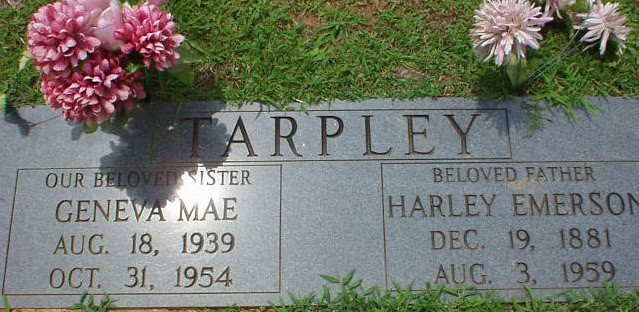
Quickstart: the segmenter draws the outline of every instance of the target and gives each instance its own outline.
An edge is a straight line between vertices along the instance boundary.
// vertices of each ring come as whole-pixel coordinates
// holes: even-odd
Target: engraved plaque
[[[614,281],[624,288],[632,288],[637,284],[630,274],[639,263],[634,254],[632,237],[638,234],[634,215],[639,212],[639,190],[636,183],[628,183],[638,172],[637,162],[482,162],[477,163],[399,164],[382,164],[385,230],[386,280],[406,284],[415,282],[415,276],[424,276],[432,284],[466,284],[482,289],[506,290],[519,289],[522,283],[533,289],[587,288],[597,283]],[[415,284],[414,289],[423,289],[425,284]]]
[[[92,289],[97,293],[120,294],[157,294],[280,293],[280,165],[250,166],[201,166],[196,168],[172,167],[33,169],[19,170],[8,250],[13,257],[8,258],[4,290],[7,295],[75,295],[78,289]],[[237,266],[238,264],[258,257],[252,265]],[[127,189],[137,189],[137,194],[127,194]],[[43,220],[53,221],[43,227]],[[173,193],[165,191],[174,187]]]
[[[468,99],[428,99],[406,102],[377,99],[359,103],[341,102],[311,107],[303,111],[275,111],[253,104],[240,109],[224,108],[222,103],[190,103],[178,117],[170,104],[140,113],[126,129],[83,134],[81,126],[71,126],[46,107],[24,108],[0,122],[5,141],[0,147],[0,255],[1,292],[17,307],[68,307],[85,291],[98,295],[111,294],[121,307],[189,307],[238,305],[259,306],[285,298],[290,294],[305,295],[319,291],[325,282],[320,275],[343,275],[354,269],[366,287],[378,285],[391,292],[396,284],[423,292],[429,285],[466,286],[498,291],[508,298],[527,287],[544,296],[565,289],[585,289],[611,282],[628,291],[639,287],[638,258],[639,212],[639,129],[630,117],[639,114],[637,99],[590,99],[604,111],[594,116],[580,115],[573,122],[547,111],[542,117],[545,127],[532,134],[526,126],[525,98],[503,102]]]

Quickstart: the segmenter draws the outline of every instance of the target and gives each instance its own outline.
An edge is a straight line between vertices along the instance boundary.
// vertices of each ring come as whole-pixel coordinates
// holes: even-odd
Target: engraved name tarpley
[[[437,147],[433,146],[425,150],[418,150],[415,146],[415,141],[418,137],[424,140],[428,140],[429,124],[431,118],[430,114],[420,114],[416,115],[402,115],[406,121],[406,146],[405,155],[433,155]],[[295,136],[298,128],[296,119],[292,117],[278,116],[273,116],[275,142],[271,156],[282,156],[282,141],[286,142],[292,154],[298,157],[304,157],[297,150],[295,143]],[[321,151],[318,156],[329,156],[328,140],[341,136],[345,128],[344,120],[338,116],[328,115],[316,117],[320,119],[320,130],[321,136],[319,144]],[[230,139],[223,154],[224,157],[228,157],[232,144],[243,144],[247,152],[247,157],[258,157],[253,145],[241,115],[236,122]],[[468,124],[462,129],[454,114],[445,115],[451,126],[458,136],[459,142],[459,155],[471,155],[468,146],[467,137],[475,120],[482,114],[473,114]],[[390,147],[377,151],[373,150],[373,135],[371,130],[373,115],[361,115],[364,124],[365,150],[362,155],[366,156],[373,155],[390,155],[394,148]],[[192,157],[199,157],[200,144],[199,139],[199,123],[203,121],[210,121],[211,117],[202,117],[198,118],[186,118],[182,120],[193,120]],[[286,122],[292,129],[286,134],[282,133],[282,122]],[[335,129],[328,131],[328,121],[333,121],[337,125]],[[414,125],[418,120],[425,124],[419,128]]]
[[[502,109],[472,110],[395,110],[373,111],[310,111],[305,114],[292,114],[243,112],[239,115],[221,111],[212,115],[203,114],[180,118],[181,125],[190,127],[189,153],[180,152],[185,160],[197,158],[213,159],[266,160],[278,161],[283,159],[308,160],[351,159],[387,159],[404,158],[408,159],[475,158],[510,158],[510,144],[507,136],[498,136],[509,131],[506,125],[507,111]],[[215,129],[212,124],[223,124],[228,131],[224,146],[213,146],[201,139]],[[158,136],[160,147],[164,139],[168,132]],[[490,120],[504,121],[499,126]]]

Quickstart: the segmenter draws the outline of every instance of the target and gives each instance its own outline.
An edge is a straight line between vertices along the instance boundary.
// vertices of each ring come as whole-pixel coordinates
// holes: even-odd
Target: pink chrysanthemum
[[[489,61],[493,56],[497,65],[508,64],[514,64],[525,58],[527,46],[535,49],[539,48],[539,40],[543,39],[539,32],[544,24],[552,20],[551,16],[542,16],[541,8],[536,6],[525,0],[490,0],[483,3],[475,16],[476,25],[471,32],[472,41],[477,55],[485,61]]]
[[[162,5],[166,4],[167,0],[147,0],[147,3],[150,4],[158,6],[162,6]]]
[[[143,57],[143,60],[146,67],[150,67],[152,62],[157,69],[161,71],[176,65],[180,56],[176,49],[184,39],[184,36],[174,33],[177,26],[173,20],[171,14],[162,11],[155,5],[146,4],[131,8],[124,8],[124,23],[123,27],[115,31],[115,38],[126,42],[121,48],[122,53],[129,54],[137,50]]]
[[[580,40],[583,42],[590,43],[587,47],[592,47],[597,45],[597,41],[599,41],[599,51],[602,56],[605,53],[608,41],[613,40],[619,44],[620,51],[625,48],[625,41],[632,28],[624,25],[626,20],[626,16],[618,12],[619,3],[609,3],[603,4],[600,0],[597,3],[593,4],[591,12],[578,14],[578,17],[583,19],[583,23],[575,26],[575,28],[587,30],[587,32]]]
[[[59,77],[43,76],[42,90],[48,103],[51,107],[63,110],[64,119],[79,122],[84,122],[91,125],[102,123],[121,110],[131,111],[134,107],[134,99],[146,97],[141,81],[142,73],[129,74],[125,69],[121,67],[119,59],[115,57],[105,57],[96,53],[91,60],[83,64],[81,70],[75,72],[69,77]]]
[[[63,1],[77,10],[83,12],[89,21],[89,25],[92,35],[101,41],[101,48],[111,51],[120,50],[122,43],[114,38],[114,33],[115,29],[122,27],[122,11],[119,0],[65,0]]]
[[[83,11],[76,9],[64,2],[57,2],[42,7],[35,13],[28,27],[28,48],[35,61],[36,66],[46,75],[67,76],[71,73],[71,67],[77,66],[80,61],[86,59],[100,44],[100,40],[89,34],[89,22]]]
[[[44,75],[43,73],[42,77],[41,91],[47,103],[50,106],[55,109],[62,109],[62,103],[57,99],[63,94],[65,89],[69,86],[69,77],[56,77],[52,75]]]

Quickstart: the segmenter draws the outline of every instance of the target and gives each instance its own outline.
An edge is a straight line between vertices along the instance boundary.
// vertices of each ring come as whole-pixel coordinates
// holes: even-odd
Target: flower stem
[[[524,59],[515,63],[511,64],[505,66],[505,70],[511,84],[511,86],[517,89],[524,85],[528,81],[528,77],[525,72],[525,67],[526,63]]]

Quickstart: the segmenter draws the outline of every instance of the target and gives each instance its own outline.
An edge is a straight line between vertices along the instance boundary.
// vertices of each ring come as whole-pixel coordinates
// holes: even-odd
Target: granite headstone
[[[288,293],[303,295],[319,290],[326,283],[320,275],[343,275],[354,269],[366,286],[377,285],[391,291],[395,284],[421,291],[429,285],[466,286],[498,291],[507,296],[520,294],[524,286],[544,295],[566,289],[584,289],[612,281],[627,291],[639,288],[639,156],[639,130],[632,116],[639,116],[637,99],[590,99],[601,111],[591,114],[580,112],[571,120],[562,113],[543,112],[544,127],[532,133],[527,126],[526,99],[491,101],[468,99],[426,99],[414,101],[373,100],[360,103],[339,102],[293,111],[273,111],[258,105],[225,109],[221,103],[192,103],[177,116],[174,105],[166,104],[138,113],[129,127],[84,134],[81,126],[71,125],[47,107],[23,108],[0,121],[2,165],[0,169],[0,291],[17,307],[67,307],[84,292],[113,295],[120,307],[179,307],[240,305],[255,306],[287,297]]]

